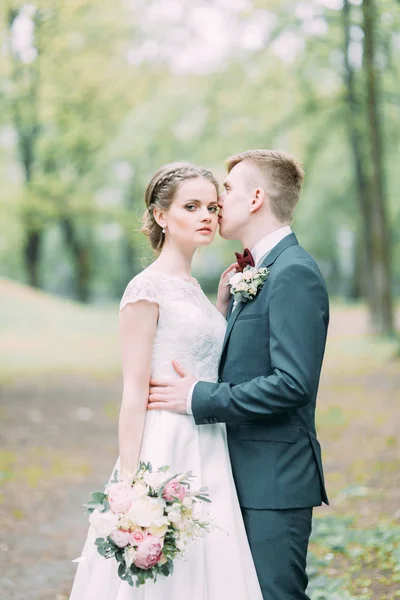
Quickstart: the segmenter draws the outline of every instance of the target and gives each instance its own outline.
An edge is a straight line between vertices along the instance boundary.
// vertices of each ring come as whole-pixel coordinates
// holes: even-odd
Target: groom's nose
[[[220,208],[222,208],[224,200],[225,192],[223,192],[223,193],[219,195],[218,199],[217,204],[219,207]]]

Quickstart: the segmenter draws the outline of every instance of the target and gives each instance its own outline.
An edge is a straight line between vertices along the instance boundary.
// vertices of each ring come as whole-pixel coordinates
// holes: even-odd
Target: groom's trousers
[[[242,508],[242,512],[251,550],[264,600],[311,600],[306,593],[308,581],[306,570],[307,549],[312,525],[312,508],[280,510],[264,510]]]

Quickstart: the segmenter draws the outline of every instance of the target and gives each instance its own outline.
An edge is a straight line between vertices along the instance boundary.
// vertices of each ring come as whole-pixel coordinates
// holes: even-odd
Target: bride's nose
[[[203,215],[201,219],[202,222],[210,222],[211,220],[211,215],[209,211],[207,210],[208,211],[204,214]]]

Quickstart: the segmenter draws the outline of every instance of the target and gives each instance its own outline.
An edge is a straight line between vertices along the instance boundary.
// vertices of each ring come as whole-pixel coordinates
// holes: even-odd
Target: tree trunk
[[[360,235],[356,241],[355,252],[355,261],[354,276],[352,280],[350,292],[350,298],[353,300],[359,300],[368,298],[368,275],[366,267],[366,256],[364,240],[363,241]]]
[[[362,8],[363,14],[364,45],[363,64],[365,79],[367,103],[368,131],[371,168],[371,190],[373,198],[371,206],[372,260],[370,265],[372,286],[376,308],[372,317],[372,325],[376,333],[389,335],[393,334],[394,326],[391,281],[390,250],[390,233],[387,220],[383,162],[383,145],[379,106],[380,97],[379,90],[378,71],[376,67],[376,52],[375,23],[377,19],[375,0],[363,0]]]
[[[89,287],[91,271],[91,255],[89,245],[81,242],[78,238],[74,224],[71,219],[65,217],[61,220],[61,224],[66,240],[67,244],[72,253],[72,257],[74,262],[76,278],[76,294],[79,301],[87,303],[89,301],[90,293],[90,287]]]
[[[14,92],[11,104],[11,111],[13,123],[17,136],[20,162],[24,173],[24,184],[28,196],[32,185],[33,171],[37,141],[40,131],[38,116],[39,69],[38,58],[31,64],[25,66],[12,49],[11,39],[14,22],[19,15],[19,10],[8,6],[7,20],[9,35],[9,49],[11,60],[11,78]],[[42,227],[34,211],[29,207],[24,212],[22,218],[24,229],[23,256],[28,283],[34,287],[39,287],[39,269],[40,253],[43,237]],[[37,39],[39,22],[35,22],[35,36]]]
[[[348,109],[348,135],[353,158],[354,177],[362,223],[360,234],[363,251],[360,258],[361,272],[359,279],[361,283],[363,294],[367,301],[372,331],[379,334],[391,334],[393,330],[393,312],[391,298],[389,254],[389,231],[386,220],[382,162],[382,148],[380,126],[378,115],[378,95],[376,75],[374,64],[375,52],[373,23],[374,13],[373,0],[364,0],[363,6],[364,24],[364,51],[365,93],[367,100],[367,115],[363,103],[358,100],[355,73],[349,59],[351,16],[351,5],[349,0],[344,0],[342,13],[344,34],[344,76]],[[369,117],[367,127],[364,122],[365,116]]]
[[[29,284],[33,287],[39,288],[39,257],[42,238],[42,234],[37,231],[26,232],[26,238],[24,244],[24,258]]]
[[[351,16],[351,6],[349,0],[344,0],[342,13],[344,34],[344,71],[345,91],[347,104],[348,130],[348,137],[353,159],[354,179],[358,204],[361,215],[362,225],[359,234],[361,239],[357,245],[357,268],[362,270],[358,277],[363,295],[367,302],[370,315],[375,312],[374,300],[370,283],[366,277],[366,273],[372,261],[371,201],[371,196],[368,181],[368,174],[365,166],[366,162],[364,154],[365,138],[361,119],[363,107],[357,99],[355,73],[349,59]]]

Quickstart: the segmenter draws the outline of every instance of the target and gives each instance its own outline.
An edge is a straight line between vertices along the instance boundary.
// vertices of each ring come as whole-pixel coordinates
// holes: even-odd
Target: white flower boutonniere
[[[254,299],[259,291],[263,286],[269,274],[269,270],[265,267],[261,267],[257,269],[254,267],[246,266],[243,271],[233,274],[229,276],[229,283],[231,287],[230,292],[234,297],[233,311],[239,303],[248,301]]]

